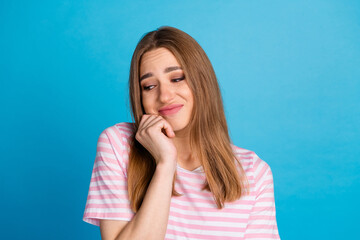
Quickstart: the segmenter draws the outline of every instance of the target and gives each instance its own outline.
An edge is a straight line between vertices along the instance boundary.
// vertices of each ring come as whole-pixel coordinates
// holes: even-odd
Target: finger
[[[143,126],[144,130],[146,128],[148,128],[153,125],[153,123],[157,121],[158,115],[150,115],[144,122]]]
[[[154,127],[158,129],[164,134],[168,137],[175,137],[175,135],[174,131],[173,131],[171,126],[163,117],[159,116],[157,118],[153,119],[151,123],[147,126],[150,128],[150,127]]]
[[[137,128],[137,132],[135,138],[140,142],[142,141],[139,139],[143,138],[141,137],[144,133],[145,128],[146,130],[146,126],[148,123],[148,121],[151,116],[152,115],[147,114],[144,114],[141,118],[138,129]]]
[[[139,126],[139,129],[142,129],[147,127],[149,123],[149,122],[153,115],[145,114],[144,114],[141,119]]]
[[[175,137],[175,134],[170,124],[164,120],[163,128],[161,129],[165,129],[166,135],[171,138]]]
[[[150,115],[144,114],[143,114],[140,120],[139,127],[139,129],[141,125],[142,126],[146,120],[150,117]]]
[[[145,127],[149,128],[153,128],[156,129],[161,130],[162,126],[161,122],[165,120],[160,116],[159,115],[151,119],[151,122],[149,119],[148,125]]]
[[[158,126],[165,135],[171,138],[176,136],[175,135],[175,134],[171,126],[164,118],[160,116],[160,120],[157,122]]]

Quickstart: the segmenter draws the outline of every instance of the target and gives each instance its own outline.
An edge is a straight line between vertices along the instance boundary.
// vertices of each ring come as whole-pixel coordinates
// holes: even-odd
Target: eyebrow
[[[173,71],[181,69],[179,70],[183,69],[182,68],[178,66],[172,66],[165,68],[164,73],[167,73]],[[153,76],[153,74],[151,73],[147,73],[145,74],[142,76],[141,76],[139,81],[141,82],[141,81],[145,79]]]

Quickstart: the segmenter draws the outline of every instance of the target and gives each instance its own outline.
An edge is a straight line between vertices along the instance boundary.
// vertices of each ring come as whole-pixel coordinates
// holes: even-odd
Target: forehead
[[[160,71],[170,66],[180,66],[176,58],[168,49],[164,48],[158,48],[147,52],[142,56],[140,64],[140,74],[144,74],[146,73],[160,70]]]

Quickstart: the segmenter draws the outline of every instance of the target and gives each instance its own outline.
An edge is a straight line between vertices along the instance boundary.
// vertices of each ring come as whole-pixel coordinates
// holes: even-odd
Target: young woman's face
[[[157,49],[146,52],[142,57],[140,64],[140,80],[142,100],[142,104],[146,113],[149,114],[161,115],[172,126],[174,131],[178,131],[183,129],[189,124],[193,106],[193,95],[189,87],[183,71],[180,65],[173,54],[165,48],[157,48]]]

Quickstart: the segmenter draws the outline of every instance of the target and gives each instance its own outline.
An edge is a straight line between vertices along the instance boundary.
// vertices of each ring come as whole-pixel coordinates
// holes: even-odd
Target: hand
[[[142,144],[150,153],[154,158],[157,165],[160,164],[171,165],[169,166],[175,167],[177,158],[177,151],[172,139],[170,139],[175,137],[175,134],[170,124],[162,117],[158,115],[154,115],[144,114],[141,119],[138,130],[135,136],[136,140]]]

